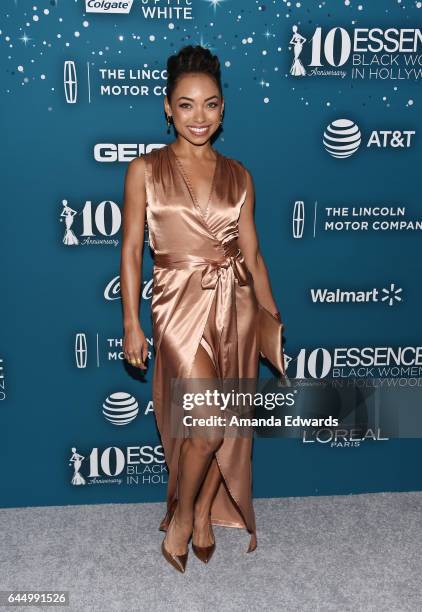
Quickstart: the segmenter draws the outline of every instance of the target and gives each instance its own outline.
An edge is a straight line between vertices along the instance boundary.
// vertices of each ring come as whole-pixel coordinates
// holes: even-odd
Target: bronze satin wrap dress
[[[257,331],[258,304],[253,287],[253,280],[237,244],[239,214],[246,195],[246,171],[241,162],[223,155],[216,150],[217,157],[207,210],[203,211],[196,202],[190,181],[173,149],[167,145],[145,154],[146,214],[150,245],[154,253],[153,284],[151,308],[155,357],[153,380],[153,397],[154,411],[168,469],[167,512],[160,526],[167,528],[177,497],[178,463],[182,440],[171,436],[170,426],[171,422],[170,379],[188,377],[200,342],[212,359],[219,378],[256,378],[259,358]],[[215,455],[223,477],[211,508],[211,524],[247,529],[251,536],[248,552],[256,548],[256,527],[252,496],[252,474],[251,457],[253,437],[226,437]]]

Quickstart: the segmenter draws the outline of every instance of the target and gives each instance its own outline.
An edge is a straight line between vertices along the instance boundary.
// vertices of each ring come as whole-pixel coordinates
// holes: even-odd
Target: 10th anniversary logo
[[[305,36],[299,30],[297,25],[292,25],[293,34],[289,42],[294,56],[290,71],[291,76],[331,76],[356,79],[405,80],[419,80],[422,76],[422,30],[414,28],[355,28],[351,30],[337,26],[326,31],[319,25],[312,34]]]

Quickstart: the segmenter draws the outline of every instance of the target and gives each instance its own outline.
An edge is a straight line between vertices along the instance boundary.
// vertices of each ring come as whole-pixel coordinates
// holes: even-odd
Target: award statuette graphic
[[[85,479],[79,472],[80,468],[85,457],[77,453],[75,447],[72,447],[72,455],[69,461],[69,465],[74,464],[74,473],[70,484],[77,485],[85,485],[86,483]]]
[[[293,33],[294,33],[289,43],[293,45],[294,49],[294,59],[292,65],[290,69],[290,74],[294,76],[306,76],[306,71],[299,57],[303,49],[303,45],[306,41],[306,38],[301,35],[298,31],[297,25],[292,25]]]
[[[65,221],[66,230],[63,239],[63,244],[72,246],[80,244],[78,239],[71,228],[72,224],[73,226],[74,217],[77,213],[77,211],[69,207],[67,200],[62,200],[63,209],[61,213],[60,217],[64,217]],[[62,219],[59,220],[62,221]]]

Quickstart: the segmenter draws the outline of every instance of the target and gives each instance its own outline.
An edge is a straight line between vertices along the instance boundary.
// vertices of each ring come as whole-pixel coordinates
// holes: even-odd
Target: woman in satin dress
[[[153,381],[153,401],[156,420],[169,472],[167,492],[167,512],[159,527],[166,532],[161,549],[166,560],[177,570],[185,572],[189,540],[196,556],[206,564],[210,559],[216,546],[212,525],[243,528],[250,533],[249,553],[257,546],[255,518],[252,500],[251,436],[224,436],[224,427],[214,426],[204,435],[175,435],[174,418],[180,412],[172,394],[171,379],[197,380],[256,379],[258,370],[257,320],[258,302],[279,317],[278,311],[272,292],[265,263],[260,252],[253,215],[254,191],[251,175],[240,161],[225,156],[211,146],[211,139],[221,126],[224,108],[219,59],[206,48],[188,45],[167,60],[168,81],[164,105],[168,126],[173,123],[177,136],[173,142],[132,160],[128,166],[124,186],[123,231],[120,273],[124,332],[123,347],[125,358],[134,366],[144,370],[149,348],[139,320],[140,278],[145,219],[148,225],[150,244],[154,254],[153,288],[151,308],[155,357]],[[198,408],[190,411],[191,416],[207,416]]]

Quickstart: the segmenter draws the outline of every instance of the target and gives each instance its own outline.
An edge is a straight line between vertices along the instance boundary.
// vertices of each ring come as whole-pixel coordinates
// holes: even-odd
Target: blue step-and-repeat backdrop
[[[188,44],[202,44],[220,57],[226,106],[223,129],[214,146],[225,155],[241,160],[253,175],[256,193],[255,216],[261,247],[286,328],[285,350],[289,379],[348,381],[378,380],[396,391],[396,417],[413,405],[422,376],[421,291],[422,31],[422,3],[414,0],[115,0],[3,0],[0,10],[2,165],[1,235],[2,269],[0,372],[0,443],[2,482],[0,504],[5,507],[165,500],[167,473],[154,416],[151,389],[154,362],[150,318],[152,260],[146,226],[140,315],[152,356],[145,376],[128,365],[122,354],[122,315],[119,279],[123,182],[129,160],[175,139],[175,133],[168,134],[163,106],[167,57]],[[255,497],[341,494],[422,489],[419,429],[399,437],[374,426],[358,436],[325,426],[294,438],[256,437],[253,459]],[[260,362],[260,377],[272,376],[267,364]],[[125,426],[114,416],[128,414]]]

